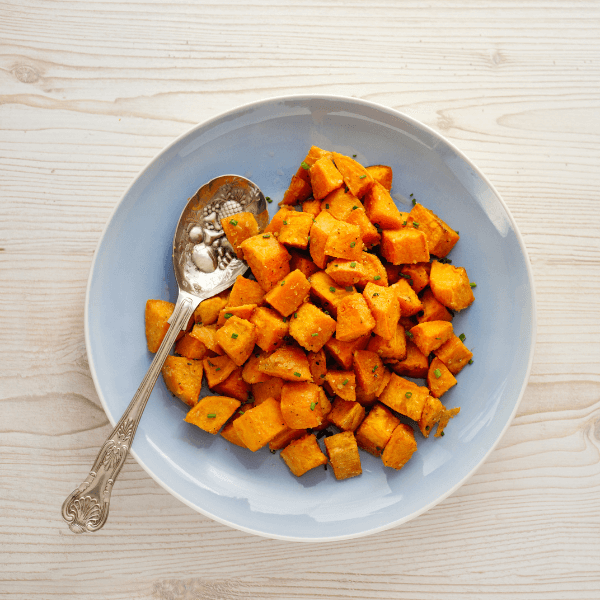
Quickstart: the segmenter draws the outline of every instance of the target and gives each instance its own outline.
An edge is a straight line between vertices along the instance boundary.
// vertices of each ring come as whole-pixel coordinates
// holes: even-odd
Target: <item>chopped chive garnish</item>
[[[287,225],[288,223],[285,219],[283,222],[283,225]]]
[[[419,223],[417,222],[413,222],[412,224],[414,228],[418,228],[419,227]]]
[[[231,336],[231,338],[236,339],[238,338],[238,334],[237,333],[233,333]]]
[[[228,319],[234,315],[231,313],[225,313],[224,316],[225,319]]]
[[[208,413],[207,416],[207,418],[216,418],[216,413]]]
[[[372,372],[374,372],[378,369],[378,365],[375,365],[372,370]]]
[[[314,332],[316,333],[312,333],[311,336],[314,337],[318,336],[318,333]]]
[[[463,333],[462,333],[458,336],[461,341],[464,342],[465,338],[466,340],[466,335]]]
[[[335,293],[336,289],[334,288],[336,287],[330,286],[329,290],[330,292]]]
[[[272,199],[271,198],[267,196],[266,199],[266,200],[268,203],[272,203]]]
[[[353,154],[352,157],[355,158],[357,157],[357,154]]]
[[[473,364],[473,360],[471,358],[468,362],[468,364]]]
[[[431,429],[430,428],[430,426],[428,425],[424,428],[427,430]]]
[[[410,195],[411,199],[412,198],[414,194],[412,192]]]
[[[301,377],[301,374],[298,372],[294,372],[294,376],[299,377]]]
[[[374,278],[375,282],[376,281],[381,279],[381,276],[380,275],[376,275]]]
[[[329,207],[329,205],[330,204],[326,203],[325,207],[328,211]]]
[[[342,383],[343,387],[344,386],[348,384],[348,379],[345,379]]]
[[[351,242],[350,245],[351,248],[354,248],[355,246],[355,242]]]
[[[307,242],[310,242],[311,238],[310,234],[307,239]]]
[[[294,318],[296,318],[297,320],[298,316],[296,311],[294,314]]]
[[[372,297],[378,297],[379,295],[379,293],[374,293]]]
[[[417,202],[416,199],[413,198],[412,202],[413,206],[415,206]]]
[[[436,378],[440,378],[441,376],[441,370],[436,368],[434,371],[434,374]]]
[[[286,285],[285,284],[285,280],[281,282],[283,283],[279,284],[282,286]]]
[[[264,237],[262,238],[266,239],[270,238],[270,234],[266,234],[262,236]]]
[[[221,367],[218,367],[215,369],[217,372],[221,370]]]
[[[413,338],[413,336],[412,332],[408,331],[405,332],[407,337],[412,338]]]
[[[403,221],[403,226],[406,226],[407,225],[407,221],[405,221],[407,220]]]
[[[286,323],[287,322],[287,318],[285,317],[283,317],[283,322]]]
[[[406,392],[405,395],[406,398],[409,399],[412,397],[412,392]]]
[[[237,226],[238,223],[237,220],[230,220],[230,224],[235,225],[233,226]]]
[[[358,209],[358,206],[354,206],[353,205],[352,210],[354,210]]]
[[[213,367],[215,366],[209,359],[208,362],[209,366]]]
[[[310,406],[310,410],[313,411],[315,410],[316,404],[315,402],[311,402]]]
[[[445,434],[445,433],[443,430],[440,435],[442,438]]]
[[[363,179],[366,178],[366,173],[365,175],[361,175],[359,178],[359,179]]]
[[[351,262],[350,265],[351,268],[355,268],[356,266],[356,262]]]
[[[304,160],[301,164],[302,168],[306,170],[308,170],[310,169],[310,165],[308,165]]]
[[[470,282],[470,287],[473,288],[477,287],[477,284],[473,282]]]
[[[245,414],[245,411],[240,410],[239,409],[238,414],[243,415]]]

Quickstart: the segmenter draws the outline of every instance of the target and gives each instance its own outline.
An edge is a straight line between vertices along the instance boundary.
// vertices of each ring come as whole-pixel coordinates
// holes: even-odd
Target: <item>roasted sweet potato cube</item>
[[[384,266],[388,279],[389,285],[396,283],[401,277],[401,271],[404,265],[393,265],[385,261]]]
[[[228,299],[218,296],[213,297],[201,302],[194,313],[195,322],[205,325],[209,325],[215,323],[217,320],[220,310],[227,305]]]
[[[436,398],[430,395],[426,400],[424,404],[421,416],[418,422],[419,428],[423,436],[427,438],[439,420],[445,409],[442,403]]]
[[[381,455],[393,432],[400,422],[400,421],[388,408],[379,403],[376,403],[360,425],[355,435],[357,441],[358,447],[377,457]]]
[[[422,323],[432,321],[452,321],[453,315],[447,310],[445,306],[438,301],[433,294],[430,289],[426,289],[421,296],[422,308],[422,313],[417,316],[418,323]]]
[[[396,374],[413,378],[425,378],[427,374],[429,364],[428,361],[428,356],[424,355],[412,341],[408,340],[406,342],[406,357],[399,361],[390,364],[391,368]]]
[[[327,261],[327,257],[325,253],[325,247],[329,237],[335,230],[339,221],[333,217],[328,211],[322,211],[315,219],[310,231],[310,238],[309,249],[310,255],[315,264],[321,269],[325,268]]]
[[[383,364],[379,355],[373,352],[366,350],[357,350],[354,354],[354,370],[358,384],[364,391],[367,395],[378,392],[381,382],[381,375],[383,371]]]
[[[406,347],[406,337],[404,329],[400,324],[397,324],[393,336],[388,340],[376,335],[371,338],[367,346],[367,350],[377,353],[383,359],[388,359],[399,361],[405,359],[407,354]]]
[[[413,337],[412,340],[426,357],[438,348],[452,337],[453,333],[452,323],[445,321],[429,321],[431,322],[421,323],[413,327],[410,331]]]
[[[265,300],[283,316],[287,317],[297,310],[300,305],[307,299],[311,286],[306,277],[300,270],[295,270],[288,274],[274,287],[265,295]]]
[[[251,322],[233,315],[229,318],[224,326],[217,330],[216,337],[219,344],[230,358],[239,366],[243,365],[250,356],[255,346],[257,337],[256,332],[256,326]]]
[[[351,193],[361,199],[371,187],[374,181],[372,176],[362,165],[352,158],[335,152],[333,152],[333,159],[337,168],[342,175],[345,184]]]
[[[232,307],[227,307],[221,310],[217,322],[217,327],[219,328],[226,324],[231,317],[235,316],[241,319],[250,320],[257,306],[256,304],[245,305]]]
[[[381,240],[381,254],[386,260],[395,265],[427,262],[430,258],[425,235],[417,229],[405,227],[398,229],[383,230]]]
[[[352,341],[348,342],[340,341],[333,337],[326,343],[325,348],[328,353],[339,366],[346,370],[352,369],[354,357],[354,352],[358,350],[363,350],[368,344],[371,337],[370,332]]]
[[[251,385],[245,381],[242,376],[243,371],[242,367],[238,367],[224,381],[214,386],[212,389],[219,394],[226,396],[235,398],[245,403],[252,396]]]
[[[365,273],[365,278],[360,281],[358,285],[362,287],[370,282],[383,287],[387,287],[388,285],[387,273],[381,261],[376,255],[364,252],[363,253],[362,257],[363,269]]]
[[[392,434],[382,454],[382,461],[385,466],[400,470],[412,456],[417,449],[417,445],[412,427],[401,423],[396,428]]]
[[[326,465],[327,461],[327,457],[322,452],[319,446],[315,434],[310,434],[291,442],[289,445],[282,450],[280,455],[291,471],[295,476],[300,477],[308,471],[322,465]]]
[[[290,262],[290,271],[299,270],[308,278],[313,274],[321,270],[311,259],[297,251],[293,250],[290,250],[291,257]]]
[[[233,414],[241,404],[237,399],[223,396],[206,396],[199,401],[187,414],[184,420],[189,423],[193,424],[207,432],[213,434],[217,434],[219,430]]]
[[[313,197],[318,200],[322,199],[334,190],[342,186],[344,183],[343,177],[330,158],[326,156],[316,161],[309,169],[309,175],[312,188]]]
[[[365,409],[362,405],[355,401],[348,401],[337,396],[334,401],[328,417],[338,428],[344,431],[355,431],[361,423],[365,417]]]
[[[285,381],[278,377],[269,377],[269,381],[252,384],[252,393],[254,397],[255,404],[259,404],[268,398],[272,397],[279,401],[281,398],[281,391]]]
[[[302,212],[310,214],[313,218],[317,216],[321,211],[321,201],[311,198],[303,202],[302,207]]]
[[[196,324],[193,328],[189,335],[204,344],[209,351],[219,355],[223,355],[224,351],[219,344],[216,337],[216,332],[217,330],[216,325],[208,325],[208,326]]]
[[[193,407],[197,404],[202,385],[203,367],[202,362],[195,360],[182,357],[168,356],[162,368],[162,375],[168,390],[188,405]]]
[[[246,449],[246,446],[241,439],[237,433],[235,429],[233,424],[233,420],[230,420],[222,429],[220,433],[221,436],[228,441],[233,444]],[[241,407],[234,415],[234,420],[238,416],[240,416],[246,412]]]
[[[472,358],[473,354],[466,347],[459,337],[453,334],[451,338],[434,351],[436,355],[447,367],[452,374],[457,375]]]
[[[265,293],[261,286],[257,282],[239,275],[231,289],[231,293],[227,302],[226,307],[229,308],[247,305],[259,305],[262,303]]]
[[[357,443],[353,433],[349,430],[341,433],[325,438],[325,444],[329,460],[333,468],[336,479],[341,480],[360,475],[362,471]]]
[[[392,186],[393,174],[392,168],[388,166],[382,165],[374,165],[366,167],[367,172],[371,175],[373,179],[382,185],[386,190],[390,191]]]
[[[206,346],[200,341],[193,337],[189,334],[185,334],[185,336],[175,344],[175,353],[187,358],[199,360],[203,358],[207,352]]]
[[[272,353],[259,364],[258,369],[268,375],[275,377],[279,377],[286,380],[300,382],[312,380],[310,369],[307,357],[303,350],[295,346],[283,346]]]
[[[427,384],[431,395],[437,398],[439,398],[452,387],[457,383],[456,379],[443,362],[439,358],[435,357],[430,364],[427,377]]]
[[[339,259],[335,259],[329,262],[325,271],[339,286],[352,286],[365,279],[366,274],[363,268],[362,256],[361,260]],[[363,252],[362,255],[367,254]]]
[[[325,376],[325,380],[331,393],[338,396],[344,400],[352,401],[356,401],[356,395],[355,390],[356,384],[356,380],[354,371],[345,371],[329,370]]]
[[[319,351],[335,332],[336,328],[336,321],[314,305],[310,303],[303,303],[294,314],[290,318],[290,326],[289,333],[300,345],[308,351],[315,352]]]
[[[359,226],[339,221],[329,235],[325,244],[324,251],[326,255],[336,258],[344,258],[354,260],[360,260],[362,256],[362,240]]]
[[[429,284],[429,275],[431,267],[431,263],[416,263],[414,264],[401,265],[400,270],[401,276],[407,280],[411,288],[418,294]]]
[[[271,352],[282,345],[285,337],[288,333],[289,329],[289,321],[283,319],[279,313],[274,310],[267,307],[257,307],[249,321],[256,326],[256,343],[260,348],[266,352]]]
[[[281,395],[281,411],[285,422],[287,426],[293,429],[303,429],[315,427],[321,424],[323,420],[323,412],[320,400],[322,391],[320,387],[314,383],[304,382],[288,382],[283,385]]]
[[[380,401],[397,412],[404,415],[413,420],[418,421],[421,415],[425,401],[430,394],[428,388],[418,385],[395,374],[392,374],[389,383],[379,397]]]
[[[311,296],[327,311],[335,318],[337,318],[337,307],[342,300],[356,292],[355,288],[348,289],[339,285],[324,271],[320,271],[310,276],[311,292]]]
[[[173,303],[161,300],[147,300],[145,310],[145,330],[148,350],[156,354],[170,326],[167,322],[171,316],[175,306]]]
[[[266,375],[258,370],[258,366],[262,360],[267,356],[255,348],[254,351],[243,366],[242,375],[243,380],[250,384],[253,384],[262,382],[266,382],[270,380],[270,376]]]
[[[297,214],[295,210],[286,206],[283,206],[277,211],[263,231],[263,235],[271,233],[279,233],[283,225],[283,221],[288,219],[287,218],[291,215]]]
[[[430,287],[436,299],[445,306],[453,310],[458,311],[462,310],[470,305],[474,301],[474,297],[466,270],[461,267],[457,267],[434,260],[432,264],[430,276]]]
[[[285,192],[281,204],[286,205],[294,205],[305,201],[312,193],[312,188],[309,181],[302,178],[297,175],[293,175],[288,189]]]
[[[399,210],[396,206],[388,190],[378,182],[374,183],[366,195],[363,200],[367,216],[372,223],[378,224],[381,229],[388,230],[396,230],[402,227],[404,220]]]
[[[335,190],[329,194],[322,200],[320,205],[321,211],[328,211],[335,219],[342,221],[346,221],[352,212],[365,209],[359,199],[353,194],[347,191],[342,187]]]
[[[421,311],[423,307],[422,302],[406,280],[405,279],[401,279],[389,287],[394,290],[398,298],[402,317],[406,317],[414,315]]]
[[[304,212],[293,212],[283,220],[281,228],[279,232],[279,242],[287,246],[300,249],[306,249],[308,245],[310,231],[313,224],[314,216]]]
[[[259,232],[259,226],[253,214],[249,212],[241,212],[228,217],[223,217],[220,221],[227,238],[239,259],[243,259],[243,254],[240,245],[243,241],[258,234]]]
[[[323,385],[327,371],[326,356],[323,348],[316,352],[308,352],[307,357],[313,382],[319,385]]]
[[[244,257],[256,279],[263,289],[266,291],[270,290],[289,273],[289,265],[290,255],[282,244],[271,234],[267,233],[254,236],[242,242],[241,247],[244,253]]]
[[[307,429],[292,429],[286,426],[286,429],[273,438],[269,443],[269,448],[271,452],[284,448],[290,444],[291,442],[307,435]]]
[[[363,291],[363,296],[375,321],[374,333],[386,339],[390,339],[395,335],[400,316],[400,307],[397,295],[393,288],[386,288],[368,282]]]
[[[360,231],[360,235],[363,243],[366,248],[369,249],[379,245],[381,236],[377,229],[369,219],[364,208],[355,210],[347,217],[346,221],[351,224],[359,226]]]
[[[214,357],[206,358],[203,361],[203,365],[207,380],[208,387],[212,389],[217,385],[226,380],[237,367],[235,363],[227,356],[218,356]]]
[[[412,223],[418,223],[419,229],[426,235],[430,254],[440,258],[445,257],[459,240],[459,235],[441,219],[430,210],[424,207],[417,202],[412,209],[407,220],[409,225]]]
[[[337,307],[337,319],[336,338],[340,341],[351,341],[360,337],[368,333],[373,330],[376,324],[372,314],[362,294],[356,293],[347,296],[340,301]]]
[[[444,436],[444,430],[448,423],[450,419],[460,412],[460,407],[458,407],[448,410],[444,409],[444,410],[439,420],[437,429],[434,437],[440,437]]]
[[[247,411],[233,422],[236,432],[247,448],[254,452],[267,444],[277,435],[286,429],[286,425],[283,419],[279,402],[272,398],[268,398],[259,405]]]
[[[317,160],[324,157],[332,158],[332,152],[324,150],[316,146],[311,146],[306,156],[302,162],[296,173],[297,176],[306,181],[310,181],[309,171],[311,166],[314,165]]]

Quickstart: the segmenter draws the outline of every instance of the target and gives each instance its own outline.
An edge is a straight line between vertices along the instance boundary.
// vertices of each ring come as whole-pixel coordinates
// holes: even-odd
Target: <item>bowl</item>
[[[375,533],[408,521],[450,496],[485,460],[511,422],[527,383],[532,361],[535,333],[535,305],[531,270],[523,241],[507,207],[486,177],[455,146],[428,127],[392,109],[355,98],[328,96],[292,96],[271,98],[231,110],[194,127],[163,150],[137,176],[116,207],[102,235],[92,265],[86,296],[85,325],[86,345],[94,383],[109,420],[114,425],[128,405],[151,362],[144,334],[144,309],[147,298],[175,301],[177,292],[171,261],[172,238],[178,218],[189,197],[205,182],[226,172],[247,176],[275,201],[270,207],[271,214],[311,145],[353,156],[363,165],[388,164],[394,169],[393,193],[401,210],[411,210],[406,199],[411,194],[461,233],[461,239],[450,254],[453,264],[465,267],[475,287],[476,302],[454,318],[455,333],[465,333],[465,343],[474,353],[473,362],[458,375],[458,384],[442,398],[446,407],[461,406],[461,413],[451,421],[444,437],[424,439],[417,431],[418,450],[401,471],[383,467],[381,460],[361,451],[363,475],[338,482],[330,469],[315,469],[296,479],[280,457],[265,448],[253,453],[183,422],[187,407],[171,395],[159,378],[140,423],[131,451],[140,465],[165,489],[198,512],[239,530],[273,538],[301,541],[332,541]]]

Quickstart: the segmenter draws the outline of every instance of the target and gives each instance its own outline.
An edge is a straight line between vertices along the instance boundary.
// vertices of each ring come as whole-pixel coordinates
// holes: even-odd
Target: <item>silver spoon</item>
[[[127,409],[101,448],[90,472],[84,482],[67,497],[62,507],[62,516],[74,533],[94,532],[104,526],[108,516],[112,487],[124,463],[149,397],[168,354],[180,331],[186,328],[189,320],[200,302],[215,295],[233,284],[237,276],[245,272],[249,265],[237,258],[222,229],[219,219],[241,212],[250,212],[254,214],[261,231],[268,224],[267,201],[257,185],[245,178],[235,175],[225,175],[212,180],[200,188],[188,202],[179,219],[173,241],[173,265],[179,290],[176,305],[169,321],[170,326],[144,378]]]

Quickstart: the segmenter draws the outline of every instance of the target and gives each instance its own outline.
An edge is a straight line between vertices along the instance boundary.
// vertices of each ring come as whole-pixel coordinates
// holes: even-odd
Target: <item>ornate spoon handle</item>
[[[67,497],[62,507],[62,515],[72,531],[76,533],[93,532],[101,528],[107,520],[112,487],[124,463],[149,397],[168,354],[179,332],[185,328],[192,314],[202,298],[180,290],[175,309],[169,320],[170,326],[145,376],[127,409],[101,448],[90,472],[84,482]]]

